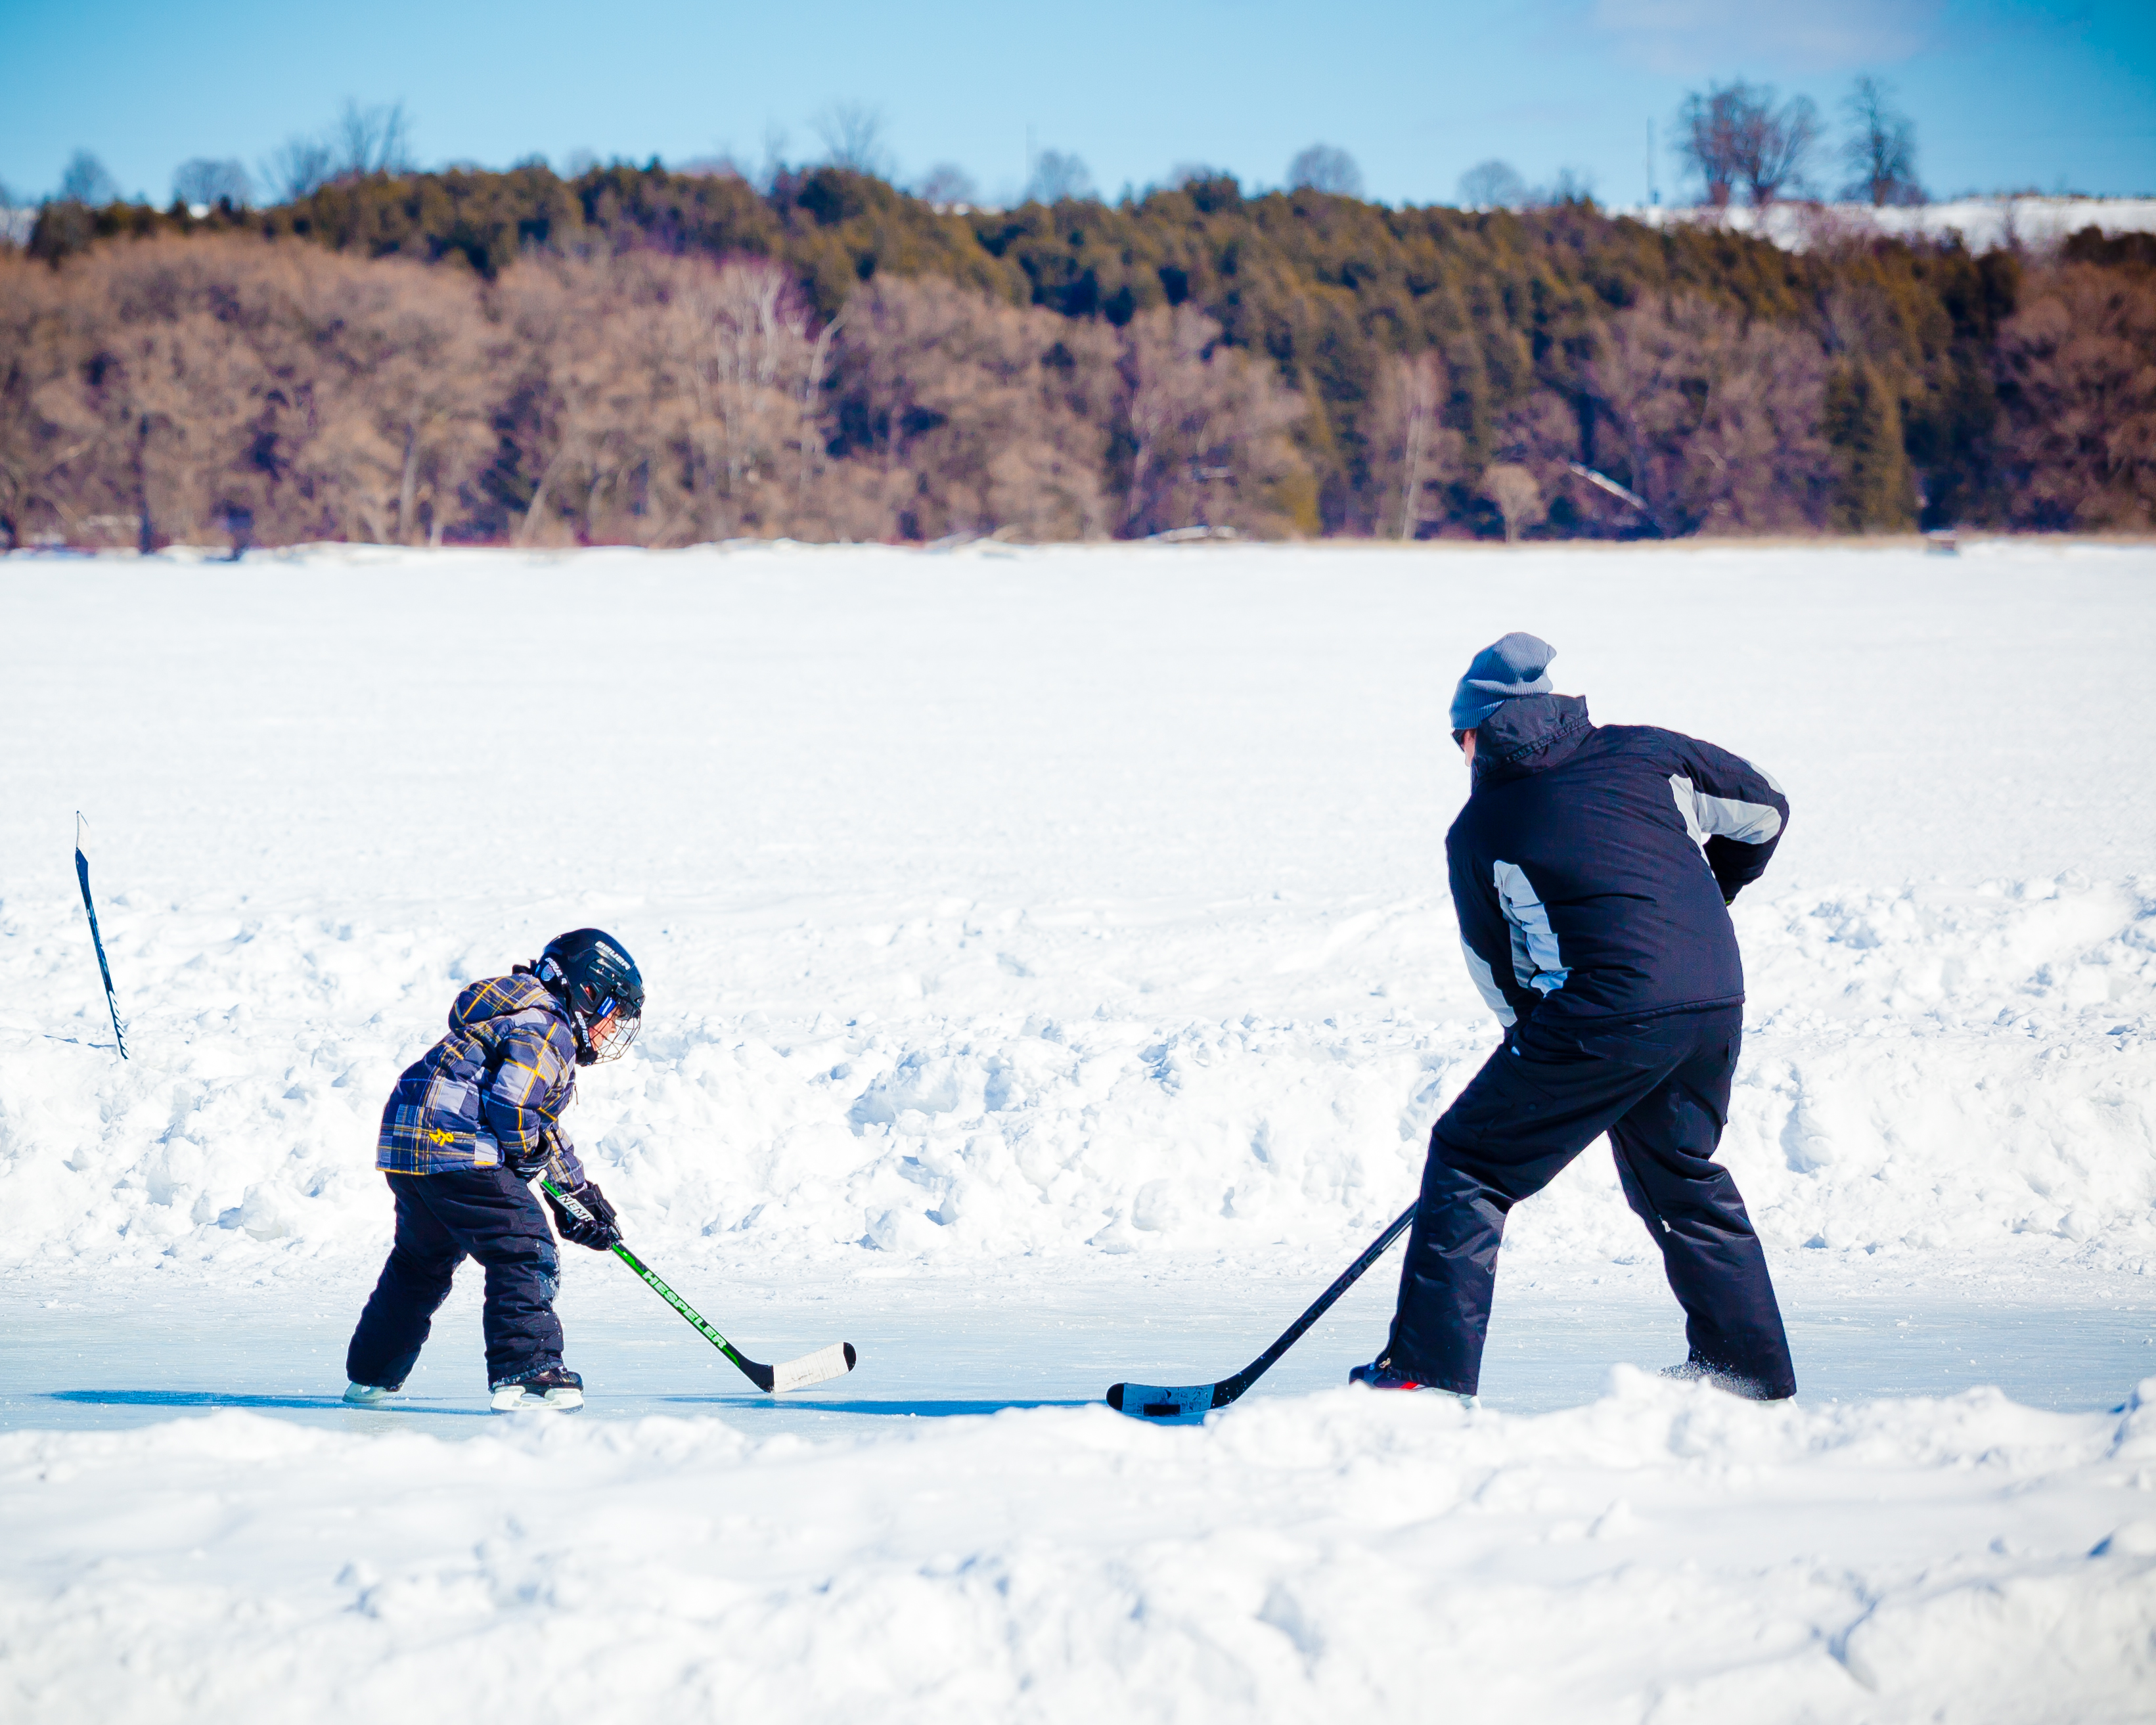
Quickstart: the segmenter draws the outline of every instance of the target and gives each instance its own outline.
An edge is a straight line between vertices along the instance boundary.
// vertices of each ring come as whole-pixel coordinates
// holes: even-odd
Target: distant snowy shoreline
[[[1787,250],[1805,250],[1824,244],[1871,237],[1940,240],[1958,237],[1972,252],[2018,245],[2045,249],[2092,226],[2107,235],[2156,232],[2156,198],[2104,198],[2021,195],[1994,198],[1969,198],[1908,206],[1875,207],[1866,203],[1819,203],[1798,200],[1780,201],[1761,210],[1738,205],[1719,211],[1703,206],[1611,206],[1607,213],[1658,227],[1717,227],[1764,238]]]

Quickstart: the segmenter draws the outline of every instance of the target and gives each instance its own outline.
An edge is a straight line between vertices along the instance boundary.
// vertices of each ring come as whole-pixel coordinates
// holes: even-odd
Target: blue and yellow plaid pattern
[[[573,1095],[576,1048],[567,1018],[550,992],[529,975],[514,975],[475,982],[460,993],[449,1016],[449,1033],[402,1074],[383,1111],[375,1165],[381,1170],[414,1174],[506,1163],[528,1178],[552,1155],[558,1155],[572,1185],[583,1178],[575,1152],[558,1129],[557,1118]]]

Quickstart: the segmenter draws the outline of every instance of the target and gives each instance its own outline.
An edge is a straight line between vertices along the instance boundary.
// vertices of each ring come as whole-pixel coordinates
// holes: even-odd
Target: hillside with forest
[[[1545,537],[1889,532],[1947,526],[2140,531],[2156,525],[2156,244],[2081,234],[2046,254],[1880,237],[1794,252],[1710,223],[1650,227],[1576,199],[1533,209],[1389,207],[1308,187],[1248,196],[1231,177],[1199,176],[1115,203],[1073,198],[997,212],[930,202],[842,167],[783,171],[761,188],[733,174],[670,172],[655,162],[558,176],[547,167],[351,174],[271,208],[47,203],[25,248],[0,251],[0,545],[307,541],[680,544],[747,536],[923,542],[980,533],[1031,539],[1127,537],[1203,527],[1258,536]]]

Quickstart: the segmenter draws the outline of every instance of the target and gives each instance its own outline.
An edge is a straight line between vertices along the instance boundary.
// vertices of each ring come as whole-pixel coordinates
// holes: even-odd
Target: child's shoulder
[[[560,1009],[545,987],[526,973],[480,979],[467,985],[459,993],[451,1012],[452,1023],[462,1028],[475,1029],[489,1022],[535,1014],[556,1023],[561,1020]]]

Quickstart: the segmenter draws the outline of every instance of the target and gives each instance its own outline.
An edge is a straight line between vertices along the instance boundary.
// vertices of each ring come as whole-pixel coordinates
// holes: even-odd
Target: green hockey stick
[[[852,1343],[834,1343],[811,1354],[773,1366],[747,1358],[619,1240],[610,1250],[754,1384],[767,1394],[783,1394],[840,1377],[853,1368],[858,1358]],[[542,1179],[542,1189],[580,1221],[593,1221],[593,1214],[552,1178]]]

